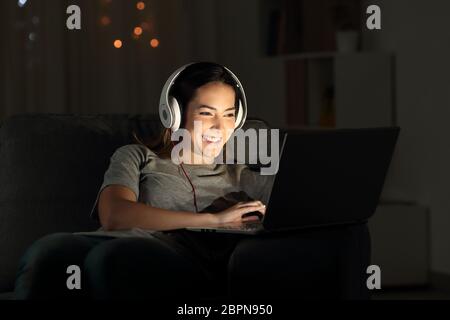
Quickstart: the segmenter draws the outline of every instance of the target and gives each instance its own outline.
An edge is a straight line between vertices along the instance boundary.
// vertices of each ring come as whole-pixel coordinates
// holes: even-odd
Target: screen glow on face
[[[224,145],[230,137],[234,129],[236,112],[235,107],[235,92],[231,86],[218,82],[211,82],[197,89],[196,95],[189,104],[186,116],[186,128],[191,134],[191,141],[194,152],[199,153],[208,158],[214,158],[219,155]],[[201,122],[201,130],[194,130],[194,122]]]

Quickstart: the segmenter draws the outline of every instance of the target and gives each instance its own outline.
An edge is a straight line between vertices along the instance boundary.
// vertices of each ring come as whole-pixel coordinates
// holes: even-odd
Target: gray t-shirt
[[[135,193],[138,201],[155,207],[178,211],[188,211],[195,212],[192,188],[182,170],[180,166],[173,163],[171,159],[162,159],[147,147],[139,144],[130,144],[118,148],[111,157],[109,166],[104,176],[104,180],[98,193],[90,214],[92,219],[98,220],[98,201],[101,191],[109,185],[117,184],[127,187]],[[261,175],[257,172],[250,170],[248,166],[243,164],[226,164],[194,165],[182,164],[195,188],[197,202],[197,206],[200,212],[211,205],[221,197],[235,202],[252,199],[267,203],[273,181],[273,176]],[[149,236],[158,231],[136,228],[129,230],[105,231],[101,228],[93,232],[77,232],[76,234],[112,236],[116,237],[131,236]]]

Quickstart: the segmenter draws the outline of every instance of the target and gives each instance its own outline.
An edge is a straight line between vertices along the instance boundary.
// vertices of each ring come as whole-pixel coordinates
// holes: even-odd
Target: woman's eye
[[[204,111],[206,112],[200,112],[200,115],[213,115],[209,112],[208,112]]]
[[[229,114],[225,115],[225,117],[235,117],[234,113]]]

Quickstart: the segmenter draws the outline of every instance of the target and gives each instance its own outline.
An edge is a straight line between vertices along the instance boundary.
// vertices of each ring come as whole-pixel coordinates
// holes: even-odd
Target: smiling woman
[[[190,133],[189,144],[193,145],[193,152],[183,156],[184,163],[179,164],[171,158],[172,149],[182,142],[174,143],[170,140],[173,127],[171,121],[155,144],[147,145],[142,143],[125,145],[117,149],[112,156],[91,212],[91,217],[100,221],[102,228],[93,232],[78,232],[73,234],[51,235],[36,242],[24,257],[17,281],[16,297],[33,297],[47,290],[43,280],[49,281],[43,273],[33,281],[27,281],[27,270],[54,270],[63,266],[51,266],[53,252],[62,258],[59,263],[66,261],[63,257],[79,247],[78,264],[84,265],[88,280],[88,286],[95,297],[106,298],[127,295],[149,295],[148,286],[158,286],[158,296],[170,296],[173,292],[164,290],[169,282],[174,286],[187,288],[195,286],[192,282],[203,282],[219,278],[224,281],[228,258],[239,237],[227,235],[210,238],[185,228],[240,221],[250,221],[260,218],[246,214],[258,211],[263,215],[266,207],[260,200],[269,193],[268,177],[260,175],[242,164],[215,164],[211,161],[220,153],[234,129],[246,120],[237,111],[242,110],[241,90],[233,77],[225,67],[214,63],[203,62],[189,65],[178,76],[169,89],[169,100],[178,104],[180,117],[178,130],[184,130]],[[178,266],[168,275],[172,280],[167,283],[164,275],[169,265]],[[121,268],[111,268],[110,261],[120,261]],[[194,161],[197,153],[205,154],[201,162]],[[64,289],[55,284],[51,290],[59,292]],[[201,130],[196,130],[196,123],[201,125]],[[160,278],[159,284],[155,282],[154,277]],[[128,281],[135,276],[137,281]]]
[[[242,108],[241,96],[245,97],[241,85],[225,67],[214,63],[201,62],[188,65],[174,77],[170,77],[162,92],[162,104],[170,100],[170,108],[165,109],[169,115],[179,115],[168,122],[161,111],[161,120],[166,127],[157,143],[150,145],[141,144],[123,146],[112,155],[110,165],[92,210],[92,217],[99,219],[102,225],[102,232],[113,234],[120,230],[144,229],[149,233],[228,222],[254,220],[255,217],[242,217],[246,213],[257,211],[265,214],[265,205],[258,200],[269,193],[269,184],[265,183],[268,178],[253,172],[245,165],[236,165],[214,164],[213,160],[221,151],[237,124],[245,122],[245,117],[236,117],[236,110]],[[207,209],[217,199],[225,196],[230,193],[241,196],[227,203],[227,207],[218,208],[213,213]],[[177,159],[172,149],[187,143],[192,146],[192,152],[182,155],[182,159]],[[189,133],[189,141],[174,143],[171,139],[171,132],[176,133],[183,130]],[[201,161],[196,161],[198,154],[202,154]],[[197,131],[196,124],[200,124],[201,129]],[[202,215],[195,214],[202,211]]]

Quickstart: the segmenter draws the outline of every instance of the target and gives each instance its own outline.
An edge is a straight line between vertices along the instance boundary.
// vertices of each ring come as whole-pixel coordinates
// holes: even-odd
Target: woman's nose
[[[215,129],[222,130],[225,128],[225,122],[223,118],[224,117],[215,117],[214,124],[213,128]]]

